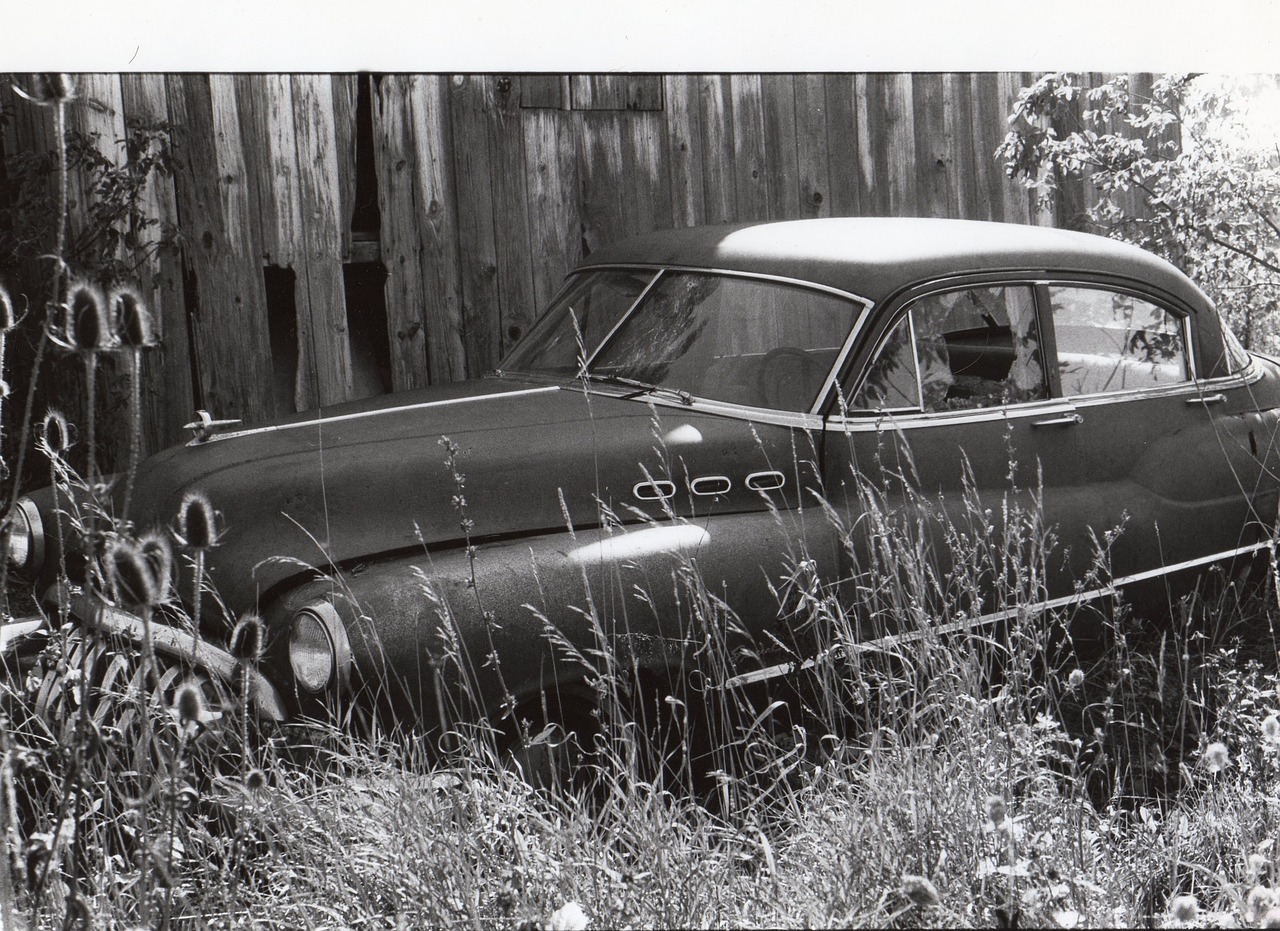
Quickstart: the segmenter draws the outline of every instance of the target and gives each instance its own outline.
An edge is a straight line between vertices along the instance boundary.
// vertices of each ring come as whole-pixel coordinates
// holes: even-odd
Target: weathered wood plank
[[[627,234],[671,228],[673,224],[671,186],[671,175],[666,163],[669,151],[665,135],[662,115],[655,112],[638,112],[625,117],[622,138],[622,190],[623,212],[628,219]]]
[[[341,194],[339,190],[337,140],[334,119],[333,84],[328,75],[294,75],[292,81],[297,173],[297,200],[301,222],[296,294],[298,345],[298,361],[294,401],[299,410],[340,403],[353,397],[353,376],[342,264],[343,227]]]
[[[545,306],[561,285],[566,272],[581,258],[581,221],[576,208],[578,184],[573,130],[561,112],[550,110],[525,111],[524,135],[530,218],[530,240],[536,302],[539,307]]]
[[[701,78],[699,86],[699,118],[702,134],[703,171],[705,223],[727,223],[740,218],[736,205],[733,168],[735,157],[731,113],[727,96],[727,79],[720,75],[706,75]]]
[[[261,422],[275,414],[271,390],[271,368],[264,285],[259,258],[261,249],[256,232],[249,220],[244,181],[245,174],[233,85],[225,76],[181,75],[168,78],[168,99],[172,122],[184,128],[188,139],[205,141],[188,147],[174,181],[187,244],[183,257],[194,278],[195,294],[188,293],[200,397],[196,401],[219,417],[239,417],[248,422]]]
[[[915,167],[916,161],[913,102],[913,76],[907,72],[888,76],[881,84],[883,94],[882,103],[886,129],[883,163],[887,165],[887,177],[889,193],[889,210],[892,215],[917,216],[921,214],[921,205],[917,196]]]
[[[1025,223],[1031,222],[1031,212],[1028,200],[1020,184],[1006,181],[1000,188],[1003,218],[1006,222]],[[1002,72],[997,74],[996,105],[1001,113],[1009,113],[1022,85],[1021,74]]]
[[[912,95],[906,102],[913,114],[915,180],[917,203],[922,216],[945,217],[952,215],[951,173],[954,167],[952,161],[952,139],[947,128],[943,76],[939,73],[924,73],[913,76]]]
[[[1009,183],[1004,173],[1003,163],[996,160],[994,153],[1004,137],[1007,127],[1001,106],[999,75],[993,71],[972,75],[973,101],[972,107],[973,117],[971,131],[975,162],[975,177],[978,195],[978,209],[969,217],[999,221],[1004,220],[1005,184]]]
[[[797,75],[794,80],[794,98],[796,153],[796,173],[799,201],[799,216],[803,218],[831,216],[831,190],[828,154],[828,113],[826,99],[826,81],[823,75]],[[848,123],[852,130],[852,113]]]
[[[697,78],[686,75],[671,75],[664,79],[665,101],[664,122],[667,142],[666,149],[669,167],[672,224],[679,227],[697,225],[706,221],[699,83]]]
[[[365,75],[351,74],[336,74],[331,76],[333,107],[334,145],[337,163],[337,176],[339,196],[338,213],[341,242],[340,258],[344,262],[351,261],[352,237],[352,220],[355,210],[356,188],[356,123],[360,81],[369,79]]]
[[[610,112],[596,112],[575,116],[570,124],[574,129],[578,148],[577,163],[580,167],[579,175],[583,250],[588,254],[604,244],[623,238],[630,225],[623,213],[621,191],[623,171],[620,115]]]
[[[794,219],[801,216],[801,199],[798,169],[797,119],[795,89],[795,79],[790,74],[769,74],[760,77],[764,150],[764,176],[767,182],[769,219],[778,220]]]
[[[530,74],[520,76],[519,86],[521,107],[528,108],[569,109],[569,81],[567,76]]]
[[[95,148],[113,168],[121,168],[127,160],[123,142],[125,131],[119,76],[106,74],[82,74],[77,77],[77,98],[67,109],[68,129],[96,139]],[[74,205],[70,209],[69,233],[73,240],[89,241],[93,237],[92,221],[89,215],[95,200],[93,175],[88,169],[73,169],[69,173],[69,191]],[[117,244],[112,259],[128,265],[123,242]],[[93,242],[94,253],[105,247],[104,242]]]
[[[263,259],[267,264],[289,267],[295,266],[302,233],[297,194],[297,162],[296,139],[292,101],[292,84],[287,74],[234,75],[245,166],[245,180],[249,209],[257,219]]]
[[[489,136],[496,94],[493,77],[479,75],[455,75],[450,80],[450,98],[458,211],[458,239],[462,278],[461,311],[468,373],[479,374],[492,370],[498,361],[501,346],[493,192]]]
[[[827,179],[823,205],[831,216],[855,216],[860,212],[861,164],[855,94],[855,76],[846,74],[831,74],[813,78],[820,89],[822,114],[820,136],[813,142],[822,147],[814,153],[825,162],[825,169],[813,169],[823,172]]]
[[[500,77],[495,82],[497,92],[491,117],[491,180],[493,192],[495,237],[502,245],[496,254],[502,348],[504,352],[527,331],[538,311],[531,257],[524,143],[519,90],[512,79]]]
[[[623,74],[579,74],[570,76],[570,96],[572,108],[578,110],[612,110],[657,111],[662,109],[662,77],[657,75]]]
[[[174,248],[163,247],[154,252],[154,258],[142,266],[138,285],[154,316],[161,345],[143,355],[142,376],[144,437],[144,454],[175,443],[183,437],[182,428],[195,409],[192,387],[192,363],[180,257]],[[162,76],[127,74],[120,77],[125,119],[158,123],[170,120],[166,87]],[[160,224],[137,231],[138,244],[145,249],[155,249],[167,231],[178,228],[179,220],[173,176],[154,174],[142,195],[142,210]]]
[[[458,380],[466,377],[466,357],[462,331],[460,264],[457,249],[457,207],[452,168],[453,145],[448,112],[448,79],[440,74],[410,78],[409,116],[414,144],[414,155],[411,166],[414,171],[419,207],[417,220],[421,236],[428,363],[431,381],[435,383]]]
[[[882,108],[884,75],[858,75],[854,87],[859,170],[860,213],[873,216],[887,216],[891,213],[887,162],[883,145],[887,132]]]
[[[734,184],[737,221],[769,220],[770,197],[766,161],[761,84],[759,75],[735,74],[730,77],[732,112],[732,134],[734,153],[732,176]]]
[[[412,124],[409,118],[409,97],[412,87],[410,78],[399,75],[383,76],[373,102],[374,157],[378,178],[378,206],[381,216],[382,263],[387,268],[387,279],[384,289],[387,307],[387,336],[391,345],[391,384],[394,391],[402,391],[428,384],[426,322],[423,305],[422,243],[418,236],[419,192],[414,180],[412,160],[415,156]]]

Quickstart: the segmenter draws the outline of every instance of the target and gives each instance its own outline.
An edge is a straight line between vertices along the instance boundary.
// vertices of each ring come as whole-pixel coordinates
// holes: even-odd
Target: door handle
[[[1221,393],[1217,393],[1211,395],[1199,396],[1185,399],[1188,405],[1199,403],[1207,406],[1216,404],[1225,403],[1227,399],[1226,395]]]
[[[1080,413],[1074,411],[1063,415],[1042,420],[1033,421],[1031,426],[1038,427],[1061,426],[1077,425],[1083,423],[1084,418]]]

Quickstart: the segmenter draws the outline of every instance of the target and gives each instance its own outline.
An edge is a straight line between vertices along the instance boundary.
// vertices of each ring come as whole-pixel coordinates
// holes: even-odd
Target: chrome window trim
[[[1046,611],[1081,605],[1102,598],[1114,596],[1123,586],[1153,579],[1180,571],[1216,563],[1248,554],[1255,554],[1272,546],[1272,541],[1267,540],[1253,544],[1114,579],[1110,584],[1022,606],[1016,606],[970,618],[965,618],[924,630],[916,630],[901,634],[888,634],[868,641],[829,648],[815,657],[803,661],[777,664],[734,676],[712,687],[718,690],[732,689],[812,668],[822,659],[840,655],[837,651],[847,651],[853,654],[890,649],[931,637],[981,628],[1014,618],[1024,611]]]
[[[772,274],[696,266],[612,263],[583,267],[572,274],[587,273],[596,270],[653,270],[657,273],[641,294],[597,348],[585,365],[588,371],[598,355],[666,272],[704,274],[748,279],[781,284],[824,293],[861,305],[837,355],[810,408],[802,412],[787,412],[747,405],[731,405],[751,410],[771,413],[802,414],[819,416],[867,320],[873,305],[872,301],[854,293],[818,283]],[[692,395],[698,401],[719,404],[723,402]]]
[[[582,378],[589,369],[595,358],[623,324],[634,312],[639,305],[663,276],[665,269],[658,269],[633,302],[619,318],[615,324],[592,352],[589,358],[585,358],[575,378]],[[609,266],[598,266],[602,269],[625,270],[621,268],[613,268]]]

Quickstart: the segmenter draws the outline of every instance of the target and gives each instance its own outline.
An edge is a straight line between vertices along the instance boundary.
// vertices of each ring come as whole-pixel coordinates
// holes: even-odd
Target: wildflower
[[[1189,923],[1195,920],[1199,913],[1198,901],[1194,895],[1180,895],[1173,898],[1170,903],[1170,912],[1173,918],[1182,923]]]
[[[1220,742],[1213,742],[1206,747],[1202,757],[1202,761],[1211,774],[1215,774],[1226,768],[1229,763],[1229,753],[1226,745]]]
[[[42,441],[45,448],[51,455],[60,455],[72,446],[70,428],[65,418],[60,412],[52,410],[45,414],[42,424]]]
[[[36,73],[31,75],[28,87],[25,91],[16,85],[12,86],[15,93],[27,100],[38,105],[51,107],[75,99],[75,81],[69,73]]]
[[[216,515],[210,501],[201,491],[191,491],[184,496],[179,506],[174,536],[184,549],[200,551],[216,545],[217,541]]]
[[[1265,740],[1269,743],[1280,743],[1280,715],[1273,713],[1263,720],[1261,727],[1262,734]]]
[[[243,662],[256,662],[262,655],[265,636],[265,629],[262,619],[256,614],[248,611],[239,618],[233,629],[229,641],[229,651],[233,657]]]
[[[922,908],[940,905],[940,897],[935,886],[927,877],[905,873],[902,880],[902,893],[915,905]]]
[[[209,710],[199,685],[190,680],[180,685],[175,693],[170,713],[185,735],[192,736],[202,728],[221,717],[220,713]]]
[[[1248,892],[1246,898],[1246,917],[1253,922],[1263,915],[1274,909],[1277,903],[1276,895],[1273,891],[1262,885],[1255,885]]]
[[[117,540],[109,544],[105,557],[107,577],[110,589],[116,601],[124,607],[154,606],[161,601],[160,588],[151,562],[137,547],[123,540]]]
[[[1084,684],[1085,676],[1084,672],[1079,668],[1075,668],[1070,673],[1068,679],[1068,688],[1072,691],[1076,691]]]
[[[580,905],[575,902],[568,902],[549,916],[548,927],[551,931],[585,931],[588,926],[588,918]]]
[[[151,348],[159,344],[153,317],[139,293],[131,287],[123,286],[112,291],[109,300],[121,345],[137,349]]]
[[[1267,867],[1267,859],[1263,854],[1256,852],[1249,855],[1247,859],[1247,870],[1250,878],[1255,880],[1262,876]]]
[[[993,795],[988,798],[986,802],[986,812],[988,820],[993,828],[999,828],[1006,818],[1007,810],[1005,801],[1001,796]]]

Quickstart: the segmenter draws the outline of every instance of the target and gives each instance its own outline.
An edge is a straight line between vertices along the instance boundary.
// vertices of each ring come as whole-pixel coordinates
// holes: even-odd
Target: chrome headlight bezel
[[[6,552],[11,565],[23,575],[35,577],[43,567],[45,556],[45,534],[39,510],[30,498],[20,497],[5,520],[5,531],[8,537]]]
[[[295,681],[301,690],[312,695],[318,695],[335,688],[345,689],[349,683],[352,657],[345,626],[336,608],[326,600],[307,605],[295,612],[291,621],[288,648],[289,663]]]

